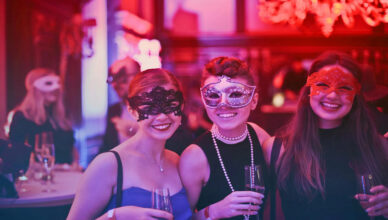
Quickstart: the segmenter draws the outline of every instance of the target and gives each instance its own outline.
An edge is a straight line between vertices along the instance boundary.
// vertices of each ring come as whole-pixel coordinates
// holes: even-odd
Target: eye
[[[151,108],[151,105],[149,105],[143,104],[145,105],[140,105],[139,104],[138,109],[143,110],[147,110]]]
[[[236,91],[232,92],[229,96],[231,98],[239,98],[243,96],[244,94],[242,92],[238,91]]]
[[[172,101],[174,102],[170,102],[169,106],[173,108],[176,107],[180,106],[179,105],[179,102],[177,101]]]
[[[206,95],[207,98],[216,99],[220,98],[220,95],[218,93],[214,92],[207,92]]]
[[[353,88],[349,86],[342,86],[338,89],[350,91],[354,89]]]
[[[326,88],[330,87],[326,84],[322,82],[319,82],[315,85],[317,86],[324,87],[328,87]]]
[[[45,82],[45,85],[49,86],[53,84],[53,82]]]

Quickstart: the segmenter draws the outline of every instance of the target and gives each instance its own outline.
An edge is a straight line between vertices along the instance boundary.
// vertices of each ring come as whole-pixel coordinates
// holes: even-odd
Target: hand
[[[377,185],[379,186],[372,187],[370,191],[374,194],[369,198],[370,207],[365,210],[367,211],[369,216],[379,216],[381,215],[388,219],[388,189],[386,186],[382,185]]]
[[[261,194],[256,192],[250,191],[235,191],[230,194],[220,201],[214,204],[209,207],[209,214],[212,219],[228,218],[241,215],[256,215],[260,207],[259,205],[263,203],[262,199],[265,197]]]
[[[171,213],[164,211],[155,209],[138,207],[134,206],[122,206],[124,207],[116,208],[115,211],[116,220],[127,219],[147,220],[160,219],[173,220],[173,216]]]

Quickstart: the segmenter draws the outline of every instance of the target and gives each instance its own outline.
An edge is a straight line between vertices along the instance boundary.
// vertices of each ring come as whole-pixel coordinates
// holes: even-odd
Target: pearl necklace
[[[235,191],[224,165],[219,149],[218,145],[217,145],[215,132],[212,130],[211,132],[213,143],[215,147],[216,151],[221,167],[223,171],[228,184],[232,192],[234,192]],[[250,144],[250,150],[251,162],[252,168],[254,165],[254,160],[253,145],[251,137],[249,132],[247,133]]]
[[[245,125],[245,129],[244,131],[241,135],[234,137],[227,137],[221,134],[218,128],[218,126],[214,125],[212,129],[212,133],[214,133],[214,135],[218,138],[216,139],[222,140],[222,139],[224,140],[233,142],[242,140],[243,138],[244,140],[248,133],[247,125],[246,127]]]

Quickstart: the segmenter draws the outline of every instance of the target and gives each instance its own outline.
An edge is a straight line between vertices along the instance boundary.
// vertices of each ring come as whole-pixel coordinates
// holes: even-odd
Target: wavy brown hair
[[[287,189],[287,183],[292,179],[296,192],[304,198],[312,199],[317,191],[323,196],[325,195],[324,189],[325,183],[325,165],[322,154],[322,147],[319,140],[319,120],[311,108],[309,99],[310,87],[306,86],[302,88],[299,98],[296,113],[292,121],[280,135],[283,139],[284,146],[285,150],[278,167],[278,179],[279,187],[283,189]],[[353,102],[352,108],[348,114],[344,117],[342,126],[349,131],[356,144],[355,149],[356,153],[351,155],[351,165],[356,173],[363,172],[371,172],[380,184],[388,184],[388,167],[387,152],[384,148],[384,143],[382,138],[380,137],[372,120],[368,113],[367,107],[362,95],[357,94]],[[331,65],[338,65],[348,70],[360,81],[361,73],[360,67],[346,54],[338,52],[326,52],[317,58],[313,63],[309,71],[309,75],[320,70],[323,67]]]
[[[247,63],[239,59],[232,57],[228,57],[220,56],[222,57],[218,57],[214,58],[207,63],[204,68],[202,73],[201,86],[203,86],[205,80],[210,76],[220,76],[224,75],[233,78],[239,77],[245,79],[249,85],[256,85],[256,79],[252,74],[249,69]]]

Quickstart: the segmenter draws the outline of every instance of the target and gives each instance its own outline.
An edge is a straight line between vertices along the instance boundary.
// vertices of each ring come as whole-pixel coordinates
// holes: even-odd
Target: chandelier
[[[354,15],[360,15],[367,24],[374,27],[381,23],[381,22],[388,23],[388,0],[259,0],[259,16],[264,22],[277,23],[288,23],[297,26],[301,25],[308,14],[312,14],[315,15],[316,20],[319,25],[324,36],[329,37],[333,30],[333,26],[340,16],[344,24],[348,27],[352,27],[354,24]]]

